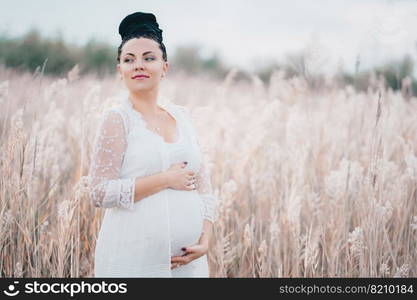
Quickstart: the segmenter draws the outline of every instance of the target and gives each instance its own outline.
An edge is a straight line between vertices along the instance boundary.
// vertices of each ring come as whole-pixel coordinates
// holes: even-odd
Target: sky
[[[361,68],[367,68],[409,54],[417,61],[417,0],[344,0],[215,0],[154,0],[150,1],[132,0],[113,1],[105,0],[74,0],[70,1],[48,0],[27,1],[19,0],[0,1],[0,31],[12,36],[18,36],[36,27],[44,37],[54,37],[59,35],[72,44],[81,45],[93,38],[107,42],[116,47],[120,44],[118,25],[126,15],[138,11],[154,13],[163,32],[164,42],[167,48],[168,58],[173,55],[176,47],[186,45],[200,45],[203,55],[209,56],[216,51],[227,66],[240,68],[250,72],[266,65],[271,61],[285,62],[288,58],[287,54],[303,50],[308,52],[312,66],[325,72],[332,72],[341,67],[353,72],[358,55]]]

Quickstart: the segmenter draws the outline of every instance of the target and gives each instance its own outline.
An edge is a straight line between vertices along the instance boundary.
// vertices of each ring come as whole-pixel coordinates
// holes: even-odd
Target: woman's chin
[[[133,86],[131,86],[130,85],[129,90],[135,93],[138,93],[151,90],[157,88],[157,86],[155,86],[147,84],[137,84]]]

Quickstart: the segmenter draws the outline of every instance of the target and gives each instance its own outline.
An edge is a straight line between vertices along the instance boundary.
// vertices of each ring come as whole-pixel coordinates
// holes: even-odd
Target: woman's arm
[[[167,176],[167,172],[163,172],[144,177],[120,178],[120,172],[127,144],[122,116],[116,111],[110,110],[104,113],[96,135],[91,165],[88,174],[89,195],[94,206],[105,208],[119,207],[133,209],[133,203],[169,187],[169,176]]]
[[[211,174],[209,164],[209,160],[208,155],[205,154],[206,151],[200,150],[202,157],[202,161],[200,169],[196,177],[197,179],[197,189],[203,201],[204,207],[204,219],[212,223],[214,223],[217,217],[216,207],[217,205],[217,200],[214,194],[211,182]],[[201,150],[201,147],[199,142],[199,146]]]
[[[144,177],[137,177],[135,182],[135,186],[134,203],[142,199],[151,195],[159,192],[162,190],[169,188],[167,172],[161,172],[156,174]]]
[[[213,223],[210,221],[205,219],[203,223],[203,231],[201,235],[200,236],[198,243],[207,247],[208,250],[209,245],[212,235]]]

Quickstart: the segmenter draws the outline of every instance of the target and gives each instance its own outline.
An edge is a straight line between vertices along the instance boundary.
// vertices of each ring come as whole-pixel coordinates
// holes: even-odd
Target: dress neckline
[[[180,143],[182,139],[182,133],[180,129],[181,127],[178,120],[177,115],[172,111],[171,107],[172,106],[165,103],[157,103],[157,106],[169,114],[175,121],[175,123],[177,139],[175,142],[169,142],[165,141],[164,137],[159,134],[148,128],[148,122],[143,118],[143,114],[139,111],[134,108],[133,104],[129,98],[130,97],[124,97],[124,101],[123,101],[127,106],[144,124],[144,129],[153,135],[159,138],[159,140],[163,143],[167,145],[176,145]]]

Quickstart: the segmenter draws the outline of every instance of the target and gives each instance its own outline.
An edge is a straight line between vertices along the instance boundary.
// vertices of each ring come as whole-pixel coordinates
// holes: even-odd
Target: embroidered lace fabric
[[[92,157],[92,162],[89,171],[89,178],[90,196],[94,206],[106,208],[119,207],[132,209],[135,189],[135,178],[119,178],[120,168],[121,168],[125,149],[127,145],[123,119],[119,112],[110,110],[104,113],[96,135]]]
[[[211,181],[210,161],[207,148],[203,147],[193,125],[195,118],[189,112],[186,108],[182,107],[181,108],[187,120],[189,120],[193,133],[193,137],[194,137],[199,148],[202,156],[202,160],[201,167],[196,177],[198,182],[197,189],[204,203],[204,218],[214,223],[217,216],[216,207],[218,201],[213,192]]]

